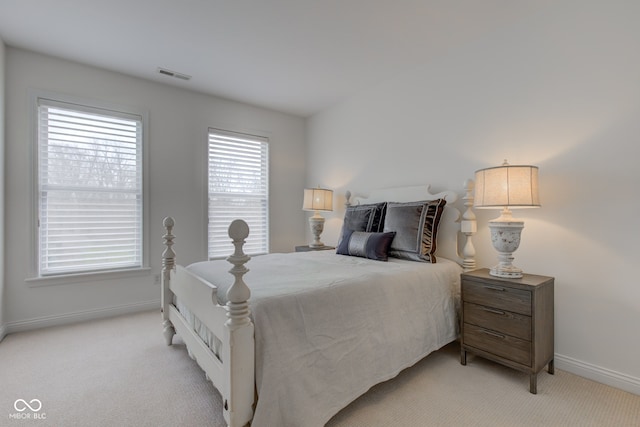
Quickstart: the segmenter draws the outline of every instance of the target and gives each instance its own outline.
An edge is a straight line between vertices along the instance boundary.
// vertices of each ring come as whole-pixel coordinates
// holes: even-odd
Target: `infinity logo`
[[[16,411],[20,412],[24,412],[27,408],[34,412],[40,411],[42,407],[42,402],[38,399],[32,399],[29,403],[22,399],[17,399],[14,403],[14,407]]]

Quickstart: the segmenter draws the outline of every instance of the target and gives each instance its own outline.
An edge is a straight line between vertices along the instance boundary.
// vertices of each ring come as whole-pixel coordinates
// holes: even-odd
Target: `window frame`
[[[51,92],[29,89],[30,132],[29,151],[31,161],[29,174],[30,180],[30,257],[28,278],[25,280],[29,286],[42,286],[124,278],[150,274],[149,257],[149,205],[148,128],[148,111],[137,107],[127,106]],[[141,132],[142,154],[142,248],[141,266],[127,268],[113,268],[75,272],[70,271],[58,274],[40,275],[40,253],[39,249],[40,239],[39,224],[40,210],[39,161],[39,110],[40,100],[46,100],[55,103],[66,104],[71,107],[77,105],[79,111],[93,110],[98,111],[103,111],[107,114],[111,113],[115,116],[128,115],[139,116],[142,126]]]
[[[249,253],[245,247],[245,252],[251,256],[262,255],[270,252],[270,199],[271,195],[270,186],[270,151],[271,139],[269,133],[260,131],[250,130],[241,130],[228,126],[209,126],[206,130],[205,134],[204,155],[204,209],[205,231],[204,248],[206,259],[211,260],[223,259],[232,254],[233,250],[230,238],[226,237],[231,249],[228,254],[222,255],[215,257],[210,257],[209,248],[209,224],[210,220],[209,213],[210,208],[209,177],[209,164],[210,134],[217,132],[221,134],[242,136],[258,140],[262,140],[266,145],[266,162],[264,166],[266,169],[266,211],[264,219],[267,231],[265,237],[265,251]]]

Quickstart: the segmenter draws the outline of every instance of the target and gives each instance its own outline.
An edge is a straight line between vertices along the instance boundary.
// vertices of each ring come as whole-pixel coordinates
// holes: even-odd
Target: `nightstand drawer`
[[[298,252],[307,252],[318,251],[331,250],[335,250],[336,248],[332,246],[313,247],[311,247],[307,245],[303,246],[295,246],[295,251]]]
[[[464,322],[522,339],[529,341],[531,340],[531,317],[509,312],[509,311],[479,305],[465,302],[464,305]]]
[[[531,366],[531,342],[513,337],[473,325],[465,323],[463,336],[464,344],[510,360],[526,366]]]
[[[526,315],[531,315],[531,292],[526,290],[515,289],[499,285],[486,284],[467,280],[463,280],[462,285],[462,291],[465,301],[485,306],[492,307]]]

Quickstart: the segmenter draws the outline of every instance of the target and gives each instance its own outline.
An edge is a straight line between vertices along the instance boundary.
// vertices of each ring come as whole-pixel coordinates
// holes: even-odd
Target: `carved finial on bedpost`
[[[351,206],[351,204],[350,200],[352,195],[350,191],[348,189],[345,194],[345,199],[346,199],[345,203],[345,207],[347,207]]]
[[[233,221],[229,227],[228,233],[234,245],[235,249],[234,253],[226,259],[234,265],[229,272],[235,276],[234,282],[227,292],[227,315],[229,319],[226,325],[233,326],[238,326],[250,323],[248,300],[250,296],[250,290],[243,279],[244,274],[250,271],[245,267],[245,263],[249,261],[250,257],[243,252],[243,246],[249,234],[249,227],[245,221],[238,219]]]
[[[172,270],[175,266],[175,258],[176,254],[172,248],[175,236],[172,234],[172,230],[175,224],[174,218],[170,217],[166,217],[163,221],[163,225],[166,229],[166,233],[163,237],[166,248],[162,254],[163,258],[163,271],[168,270]]]
[[[467,179],[464,184],[465,190],[465,196],[462,198],[466,209],[462,216],[461,225],[461,232],[466,236],[466,240],[462,250],[463,266],[464,271],[470,271],[476,269],[476,262],[475,257],[476,253],[472,239],[477,230],[476,216],[472,208],[474,200],[473,193],[475,184],[473,180]]]
[[[167,345],[171,345],[173,335],[175,334],[175,330],[169,318],[169,307],[173,302],[173,294],[170,289],[171,270],[175,269],[175,259],[176,255],[172,247],[175,236],[171,233],[176,221],[171,217],[166,217],[163,221],[166,233],[163,235],[164,243],[166,247],[162,255],[162,288],[161,299],[163,322],[163,332]]]

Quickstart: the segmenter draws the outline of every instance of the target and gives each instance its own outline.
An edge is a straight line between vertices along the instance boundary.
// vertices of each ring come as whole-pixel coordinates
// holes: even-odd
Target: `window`
[[[210,259],[226,257],[233,253],[234,249],[228,236],[228,227],[233,220],[239,218],[245,220],[251,229],[244,248],[245,253],[252,255],[268,253],[268,138],[214,129],[208,129],[208,255]]]
[[[144,266],[143,246],[143,212],[144,206],[143,187],[143,115],[120,112],[38,97],[36,101],[37,115],[37,241],[38,277],[139,268]]]

